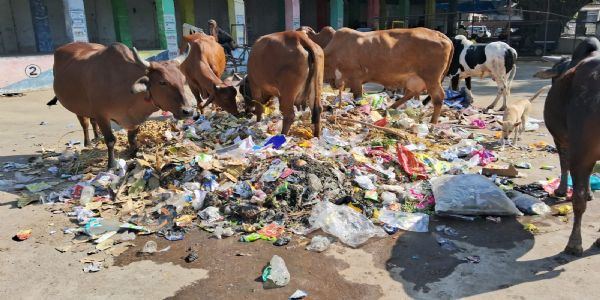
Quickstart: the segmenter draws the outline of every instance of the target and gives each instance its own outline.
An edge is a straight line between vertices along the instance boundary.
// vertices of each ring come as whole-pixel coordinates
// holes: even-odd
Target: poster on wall
[[[82,9],[69,9],[69,17],[71,21],[71,26],[72,40],[75,42],[88,42],[88,36],[86,24],[85,13]]]
[[[167,48],[169,59],[175,58],[178,54],[178,46],[176,26],[176,22],[175,15],[171,14],[164,14],[164,24]]]
[[[64,9],[65,17],[67,28],[67,34],[72,42],[88,42],[88,36],[86,20],[85,11],[83,0],[63,0]]]

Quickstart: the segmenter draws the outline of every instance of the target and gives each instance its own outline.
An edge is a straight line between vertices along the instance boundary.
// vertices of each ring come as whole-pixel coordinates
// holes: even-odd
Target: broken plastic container
[[[432,189],[435,200],[435,213],[445,215],[450,214],[467,215],[517,216],[522,214],[504,192],[491,181],[482,175],[476,174],[467,174],[463,175],[448,175],[435,178],[431,180]]]
[[[312,230],[321,229],[325,232],[337,237],[341,242],[352,247],[357,247],[364,243],[371,237],[384,237],[387,235],[383,229],[374,225],[367,217],[344,205],[336,205],[327,201],[322,201],[314,206],[309,218],[309,222]]]

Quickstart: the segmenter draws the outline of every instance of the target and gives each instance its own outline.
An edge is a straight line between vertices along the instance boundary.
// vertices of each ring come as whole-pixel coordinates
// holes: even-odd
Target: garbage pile
[[[385,93],[367,95],[355,103],[346,92],[340,102],[334,91],[328,90],[322,94],[325,109],[321,139],[312,136],[309,113],[300,112],[288,136],[280,135],[281,117],[276,111],[258,123],[252,120],[237,119],[223,112],[211,112],[195,121],[149,121],[142,125],[138,138],[141,147],[134,159],[119,159],[117,169],[106,171],[105,150],[101,144],[95,149],[79,149],[71,143],[61,152],[46,149],[27,164],[6,163],[2,172],[14,171],[14,180],[0,180],[0,190],[22,191],[21,207],[38,200],[44,203],[65,203],[64,212],[77,221],[78,227],[64,228],[64,233],[73,235],[74,243],[56,250],[67,251],[81,246],[81,242],[92,242],[96,251],[82,260],[86,272],[99,271],[107,254],[115,256],[126,251],[137,234],[155,234],[170,241],[181,240],[192,230],[206,230],[219,239],[233,237],[243,242],[266,240],[277,246],[286,245],[295,234],[306,234],[319,229],[351,247],[358,247],[372,237],[383,237],[401,230],[428,232],[429,216],[435,213],[451,215],[520,215],[521,211],[537,214],[548,213],[548,208],[519,194],[517,205],[501,189],[513,190],[506,176],[492,175],[491,179],[475,174],[484,166],[491,167],[493,173],[499,162],[497,153],[483,146],[484,142],[496,141],[495,137],[472,129],[500,129],[496,116],[483,114],[473,107],[463,107],[459,102],[443,110],[440,125],[433,127],[427,124],[433,109],[413,100],[398,110],[386,110],[390,97]],[[317,252],[325,251],[334,239],[316,235],[306,249]],[[126,134],[119,131],[117,149],[120,154],[126,145]],[[143,248],[149,253],[160,251],[155,244]]]

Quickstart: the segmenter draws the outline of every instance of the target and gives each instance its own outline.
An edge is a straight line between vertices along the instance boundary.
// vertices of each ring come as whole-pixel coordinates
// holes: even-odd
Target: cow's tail
[[[544,86],[537,91],[529,100],[531,102],[537,98],[543,91],[548,89],[551,88],[552,85],[548,85]]]
[[[306,99],[307,103],[311,110],[313,125],[317,126],[320,122],[320,115],[322,110],[321,101],[320,102],[321,96],[324,67],[324,56],[323,51],[320,46],[313,42],[307,37],[303,37],[299,39],[301,45],[308,53],[308,64],[309,70],[303,91],[301,95],[302,99]]]
[[[55,97],[50,100],[50,101],[45,104],[48,106],[50,106],[57,105],[58,99],[56,95]]]

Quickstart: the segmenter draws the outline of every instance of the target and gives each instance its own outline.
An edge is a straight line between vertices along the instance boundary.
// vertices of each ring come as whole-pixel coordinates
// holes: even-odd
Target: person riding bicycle
[[[232,50],[236,48],[235,42],[231,35],[219,27],[217,26],[217,22],[212,19],[208,21],[209,35],[212,35],[223,48],[224,48],[226,55],[232,56]]]

